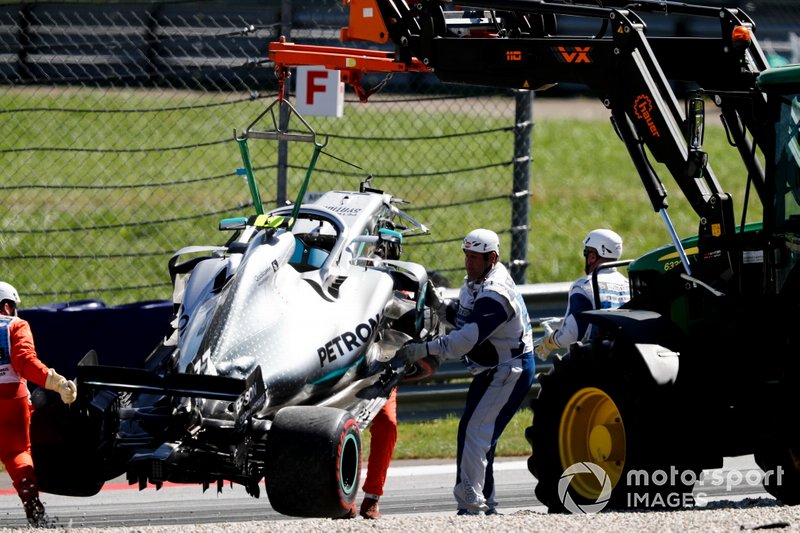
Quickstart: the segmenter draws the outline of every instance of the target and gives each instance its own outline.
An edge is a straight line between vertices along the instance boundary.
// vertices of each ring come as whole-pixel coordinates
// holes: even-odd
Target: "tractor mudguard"
[[[660,314],[652,311],[628,309],[621,309],[588,311],[583,313],[589,322],[597,326],[617,342],[623,342],[634,347],[633,353],[637,354],[655,382],[659,385],[674,384],[678,376],[680,348],[683,335],[672,322]]]

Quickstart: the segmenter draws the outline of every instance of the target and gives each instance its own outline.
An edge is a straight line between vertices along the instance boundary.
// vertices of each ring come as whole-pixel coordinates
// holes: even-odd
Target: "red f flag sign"
[[[342,117],[343,113],[344,95],[344,84],[340,80],[340,72],[336,70],[329,70],[319,66],[297,66],[296,97],[296,109],[301,115],[328,116]]]

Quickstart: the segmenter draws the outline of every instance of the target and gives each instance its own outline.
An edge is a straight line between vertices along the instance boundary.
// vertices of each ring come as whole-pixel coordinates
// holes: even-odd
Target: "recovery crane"
[[[444,82],[542,91],[558,83],[579,83],[590,89],[608,109],[614,129],[628,151],[653,208],[663,218],[672,242],[635,260],[628,267],[633,299],[621,309],[587,312],[588,318],[602,330],[595,340],[573,344],[566,356],[556,359],[551,373],[540,376],[541,392],[532,404],[533,423],[525,432],[532,449],[528,468],[537,479],[536,497],[552,511],[687,505],[701,470],[721,467],[723,457],[753,454],[762,471],[764,489],[786,504],[800,504],[800,213],[800,65],[771,69],[756,37],[756,23],[741,9],[664,1],[466,0],[455,5],[442,0],[343,0],[350,8],[350,25],[342,31],[342,39],[394,44],[394,51],[373,56],[358,48],[302,46],[284,42],[270,43],[269,54],[279,73],[296,64],[323,65],[345,71],[345,80],[357,86],[364,72],[430,71]],[[732,197],[721,187],[703,146],[706,101],[716,105],[746,185],[746,198],[737,223]],[[699,217],[697,235],[680,240],[667,214],[667,192],[652,160],[662,164]],[[646,15],[678,16],[717,20],[719,31],[707,36],[648,37]],[[562,35],[557,24],[565,16],[597,22],[594,35]],[[747,224],[747,210],[759,201],[762,221]],[[675,82],[689,83],[694,89],[678,97],[673,89]],[[365,100],[366,89],[355,91]]]

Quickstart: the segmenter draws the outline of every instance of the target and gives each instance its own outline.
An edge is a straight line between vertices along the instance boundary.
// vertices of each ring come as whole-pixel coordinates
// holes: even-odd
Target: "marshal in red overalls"
[[[38,487],[31,454],[30,433],[31,405],[27,381],[57,392],[66,403],[74,401],[77,393],[75,384],[49,368],[39,360],[35,348],[32,333],[28,322],[17,317],[16,304],[20,301],[17,291],[8,283],[0,282],[0,459],[8,472],[24,506],[29,523],[34,526],[47,525],[47,519],[44,508],[38,497]]]

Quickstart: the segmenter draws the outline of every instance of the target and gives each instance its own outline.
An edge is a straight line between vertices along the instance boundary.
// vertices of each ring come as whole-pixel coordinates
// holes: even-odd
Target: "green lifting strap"
[[[244,167],[242,171],[246,176],[252,199],[258,216],[264,214],[263,207],[258,186],[255,180],[247,140],[249,138],[285,141],[313,142],[314,150],[298,196],[293,208],[289,229],[292,229],[297,218],[300,206],[307,190],[311,175],[316,164],[319,155],[327,142],[327,136],[322,144],[317,141],[317,135],[308,123],[295,109],[288,101],[279,101],[274,102],[252,122],[241,136],[237,136],[234,130],[234,137],[239,145]],[[279,124],[281,122],[275,114],[275,107],[279,104],[284,104],[288,114],[286,120],[287,125],[292,114],[296,115],[304,127],[305,131],[291,131],[281,128]],[[270,131],[259,131],[252,129],[264,116],[270,116],[273,127]]]
[[[316,164],[319,155],[324,145],[316,142],[314,142],[314,150],[302,184],[293,208],[291,218],[292,218],[289,229],[291,231],[295,225],[299,212],[300,206],[305,195],[311,175]]]
[[[244,166],[243,170],[246,175],[247,180],[256,213],[260,215],[264,213],[263,207],[258,187],[256,183],[250,158],[249,150],[246,138],[236,138],[236,140],[239,145],[240,151]]]

